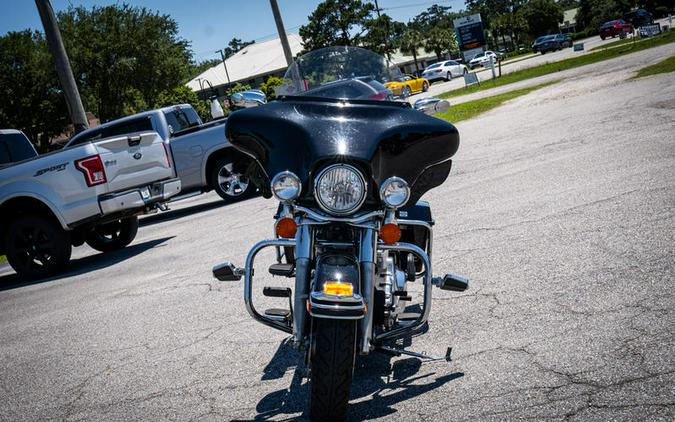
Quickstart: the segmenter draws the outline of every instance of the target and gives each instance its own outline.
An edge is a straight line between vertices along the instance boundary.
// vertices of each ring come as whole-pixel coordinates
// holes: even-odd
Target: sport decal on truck
[[[67,161],[66,163],[64,163],[45,168],[37,170],[33,177],[37,177],[42,175],[48,172],[52,172],[53,171],[57,172],[65,170],[66,167],[68,163]]]

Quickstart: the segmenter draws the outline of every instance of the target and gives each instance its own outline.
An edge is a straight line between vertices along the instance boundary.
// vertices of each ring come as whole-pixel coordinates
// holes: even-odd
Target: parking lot
[[[422,199],[430,201],[436,219],[433,263],[436,272],[461,274],[471,278],[471,290],[461,294],[436,290],[427,334],[415,339],[409,349],[439,354],[452,345],[454,361],[449,365],[375,355],[357,359],[350,411],[352,420],[500,420],[504,419],[641,420],[673,420],[675,413],[675,76],[671,73],[631,81],[634,71],[674,53],[672,44],[601,63],[556,84],[517,99],[479,117],[458,124],[462,141],[448,181]],[[258,198],[223,207],[214,193],[174,203],[171,211],[143,218],[137,239],[127,249],[103,255],[87,248],[75,249],[69,273],[27,285],[10,273],[0,276],[1,420],[286,420],[304,415],[308,386],[301,369],[302,356],[285,344],[285,335],[252,321],[244,308],[242,283],[214,281],[210,267],[226,259],[242,265],[249,247],[272,233],[275,201]]]

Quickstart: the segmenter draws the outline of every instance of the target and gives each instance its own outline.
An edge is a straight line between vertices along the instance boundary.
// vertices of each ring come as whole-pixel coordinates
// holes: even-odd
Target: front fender
[[[351,255],[329,252],[321,255],[317,258],[317,262],[312,283],[312,287],[309,299],[309,311],[311,316],[321,318],[344,319],[361,319],[365,316],[366,308],[361,292],[361,280],[358,260]],[[352,285],[353,295],[337,295],[324,293],[324,286],[326,282],[338,282]]]

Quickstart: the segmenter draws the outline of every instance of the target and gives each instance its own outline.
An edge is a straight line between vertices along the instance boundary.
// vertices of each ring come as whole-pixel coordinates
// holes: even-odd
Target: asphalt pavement
[[[675,73],[630,80],[635,70],[673,52],[665,46],[593,65],[593,69],[516,99],[478,117],[458,124],[462,142],[447,182],[424,197],[431,202],[436,219],[433,262],[435,274],[450,272],[471,278],[471,289],[463,294],[435,290],[428,333],[413,339],[408,349],[438,354],[453,346],[453,363],[422,363],[412,358],[377,355],[357,359],[350,411],[350,419],[413,420],[674,420],[675,408]],[[249,246],[271,235],[275,202],[258,198],[223,207],[215,194],[208,194],[174,204],[172,211],[145,217],[134,244],[124,250],[103,255],[85,247],[75,249],[69,273],[27,285],[12,275],[0,275],[0,420],[285,420],[304,417],[308,386],[302,375],[302,357],[287,346],[283,334],[252,321],[244,309],[242,282],[215,282],[210,267],[226,259],[242,265]],[[258,287],[289,283],[260,270]]]

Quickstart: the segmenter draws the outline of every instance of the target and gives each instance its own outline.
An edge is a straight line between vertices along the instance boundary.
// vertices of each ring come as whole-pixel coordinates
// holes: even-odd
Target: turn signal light
[[[279,237],[284,238],[291,238],[295,237],[296,232],[297,228],[297,225],[293,219],[289,217],[285,217],[278,220],[275,227],[276,233]]]
[[[325,282],[323,288],[323,293],[325,294],[341,296],[353,296],[353,286],[351,283],[337,282]]]
[[[387,223],[382,226],[380,230],[380,238],[386,243],[390,244],[395,243],[399,241],[401,237],[401,231],[398,225],[391,223]]]

